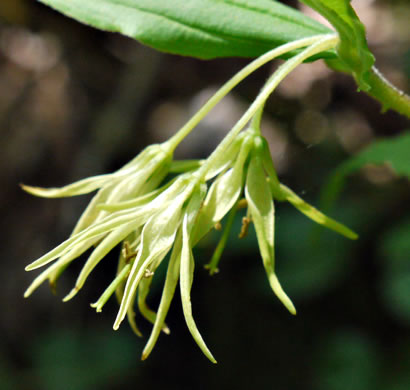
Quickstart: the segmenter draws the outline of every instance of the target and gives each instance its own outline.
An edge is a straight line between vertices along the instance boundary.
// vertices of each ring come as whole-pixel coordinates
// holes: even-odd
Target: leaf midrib
[[[128,0],[110,0],[109,2],[122,7],[140,11],[140,12],[153,15],[189,29],[202,34],[206,34],[211,37],[222,41],[227,40],[237,42],[241,42],[248,45],[250,44],[271,48],[278,41],[270,39],[258,41],[253,39],[240,38],[232,35],[227,34],[221,31],[215,32],[204,27],[192,24],[185,21],[183,22],[173,17],[156,12],[150,9],[147,9],[138,5],[134,5],[128,4]],[[223,0],[223,2],[229,5],[259,13],[261,11],[257,9],[250,9],[238,4],[233,4],[228,0]],[[284,20],[294,23],[296,22],[292,19],[282,18]],[[281,19],[278,15],[270,13],[268,14],[277,17],[275,18]],[[310,26],[306,27],[310,29],[314,29]],[[323,33],[318,30],[318,34]],[[106,0],[101,0],[106,3]]]

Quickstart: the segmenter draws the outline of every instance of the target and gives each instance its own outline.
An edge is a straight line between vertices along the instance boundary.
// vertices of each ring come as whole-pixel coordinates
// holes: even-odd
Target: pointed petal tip
[[[43,197],[50,197],[53,196],[49,194],[50,190],[46,188],[39,187],[26,185],[22,183],[19,184],[19,185],[21,189],[28,193],[32,195]]]
[[[45,264],[36,264],[36,261],[32,263],[25,267],[25,271],[30,271],[35,270],[43,266]]]
[[[143,352],[141,356],[141,361],[143,361],[147,359],[149,355],[149,354],[144,351]]]
[[[286,308],[292,315],[296,315],[296,309],[293,303],[283,290],[280,291],[282,292],[275,292],[277,296],[282,303]]]
[[[38,263],[38,260],[36,260],[25,267],[25,271],[30,271],[35,270],[39,268],[40,268],[46,264],[42,263]]]
[[[360,236],[356,233],[352,231],[348,232],[351,233],[346,237],[351,239],[353,240],[357,240],[359,237]]]
[[[31,187],[33,186],[26,185],[22,183],[19,183],[20,188],[25,191],[29,193],[30,193],[31,190],[37,188],[35,187]]]
[[[64,302],[66,302],[72,299],[78,292],[79,291],[78,287],[74,287],[69,294],[65,296],[62,300]]]
[[[293,315],[296,316],[297,314],[296,308],[293,306],[293,303],[291,307],[288,307],[289,312]]]

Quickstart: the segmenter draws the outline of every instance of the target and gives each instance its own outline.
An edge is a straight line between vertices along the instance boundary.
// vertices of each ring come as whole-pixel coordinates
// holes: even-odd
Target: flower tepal
[[[138,198],[153,191],[161,182],[167,174],[172,160],[172,154],[166,142],[165,144],[149,146],[133,160],[117,171],[111,174],[96,176],[85,179],[64,187],[47,189],[22,185],[23,189],[34,195],[51,198],[73,196],[84,194],[98,190],[78,221],[70,237],[57,247],[27,266],[25,270],[32,270],[45,265],[57,259],[52,265],[37,277],[26,291],[25,296],[29,296],[41,283],[48,279],[53,289],[58,278],[63,271],[71,262],[93,246],[99,244],[92,254],[83,271],[76,288],[77,292],[82,285],[85,278],[106,253],[117,244],[133,230],[138,229],[137,225],[143,222],[147,216],[142,209],[135,210],[133,215],[119,211],[115,213],[111,213],[99,207],[100,203],[111,204]],[[133,220],[138,214],[139,220]]]

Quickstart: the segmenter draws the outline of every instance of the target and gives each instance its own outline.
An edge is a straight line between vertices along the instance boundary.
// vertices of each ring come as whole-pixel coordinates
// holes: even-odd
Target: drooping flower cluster
[[[193,280],[194,260],[192,249],[203,237],[240,203],[247,205],[247,221],[253,222],[264,267],[273,291],[291,313],[296,314],[294,306],[281,287],[274,270],[274,200],[290,202],[303,213],[315,221],[351,238],[355,238],[355,234],[345,227],[327,217],[306,203],[288,188],[278,181],[266,141],[260,134],[258,129],[250,128],[238,135],[222,154],[204,169],[206,164],[198,164],[197,168],[183,172],[172,179],[166,178],[172,166],[172,154],[167,143],[150,146],[128,164],[113,174],[89,178],[59,189],[46,189],[24,186],[25,190],[35,195],[46,197],[75,196],[99,189],[80,219],[71,236],[57,247],[29,265],[26,269],[31,270],[53,263],[35,279],[24,295],[28,297],[47,278],[52,286],[65,268],[88,249],[95,247],[81,271],[74,288],[63,300],[67,301],[75,296],[85,283],[89,275],[109,251],[122,242],[123,247],[119,261],[117,275],[93,307],[100,311],[108,299],[115,293],[121,304],[114,325],[116,330],[126,316],[135,332],[140,334],[134,319],[135,302],[142,316],[154,324],[152,332],[143,353],[143,359],[149,355],[161,331],[170,332],[164,321],[179,280],[183,310],[188,328],[201,349],[211,361],[216,362],[205,344],[197,328],[192,315],[190,292]],[[160,303],[156,313],[147,306],[146,300],[155,271],[164,260],[169,252],[168,269]]]
[[[136,305],[141,315],[153,324],[153,329],[142,355],[143,360],[150,354],[161,332],[169,333],[165,319],[179,281],[183,311],[188,328],[200,348],[212,362],[216,362],[203,340],[193,319],[190,295],[195,264],[192,249],[212,228],[221,226],[221,222],[227,215],[225,231],[209,265],[210,273],[214,273],[236,211],[240,207],[247,207],[247,215],[244,219],[242,237],[253,221],[264,267],[272,290],[291,313],[296,314],[294,306],[283,290],[275,273],[274,261],[274,200],[289,202],[312,220],[352,239],[358,237],[352,231],[326,216],[305,202],[278,180],[267,143],[260,133],[260,120],[265,102],[276,87],[290,72],[309,57],[322,51],[334,48],[340,42],[336,34],[301,39],[276,48],[250,63],[230,80],[166,143],[147,147],[140,155],[113,174],[92,177],[58,189],[44,189],[36,187],[22,186],[28,193],[44,197],[60,197],[81,195],[98,190],[67,240],[28,266],[25,270],[32,270],[53,263],[32,282],[25,294],[26,298],[47,279],[53,289],[56,281],[68,265],[89,249],[94,248],[79,275],[74,288],[63,300],[67,301],[78,293],[95,267],[116,245],[123,243],[116,276],[93,306],[98,312],[114,293],[121,304],[113,328],[117,329],[126,316],[133,330],[140,335],[135,320],[134,306]],[[268,80],[254,101],[216,149],[204,162],[172,161],[172,155],[175,148],[193,129],[206,114],[236,85],[261,65],[290,51],[306,48],[280,66]],[[146,302],[152,280],[159,265],[166,260],[169,253],[168,267],[160,303],[157,312],[150,309]],[[243,130],[252,118],[250,128]],[[171,179],[170,173],[180,173]]]

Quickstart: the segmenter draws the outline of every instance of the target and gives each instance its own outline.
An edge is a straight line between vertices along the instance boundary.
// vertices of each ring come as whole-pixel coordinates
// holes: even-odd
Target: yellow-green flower
[[[102,203],[111,204],[135,198],[150,192],[157,187],[168,173],[173,155],[166,143],[159,145],[153,145],[147,148],[130,162],[114,173],[87,178],[61,188],[53,188],[47,189],[23,185],[24,190],[34,195],[50,198],[64,197],[80,195],[98,190],[78,221],[69,239],[53,250],[30,265],[27,270],[35,269],[59,258],[59,260],[37,277],[24,294],[27,298],[41,283],[48,279],[53,289],[57,279],[68,264],[91,247],[102,240],[106,235],[126,218],[113,219],[111,214],[97,206]],[[92,257],[92,262],[96,264],[115,244],[111,248],[109,245],[99,246],[100,250]],[[105,240],[104,244],[115,241],[112,234],[109,240]],[[128,230],[123,224],[123,231]]]
[[[226,224],[228,229],[239,204],[247,206],[246,223],[253,222],[264,267],[272,290],[291,313],[296,314],[295,307],[283,290],[275,273],[274,244],[274,200],[288,201],[313,220],[350,238],[357,238],[354,233],[306,203],[289,189],[278,181],[266,141],[260,134],[259,130],[252,127],[240,133],[218,156],[201,163],[183,162],[171,163],[172,155],[167,143],[149,147],[128,164],[113,174],[89,178],[59,189],[46,189],[24,186],[25,190],[36,195],[51,197],[79,195],[99,189],[80,219],[71,236],[61,244],[29,265],[25,270],[32,270],[53,263],[33,281],[25,294],[26,298],[43,282],[48,279],[52,284],[69,264],[88,249],[95,247],[82,269],[74,287],[63,301],[73,298],[84,285],[89,275],[108,252],[122,242],[122,248],[116,277],[92,306],[99,312],[110,297],[115,293],[120,305],[114,325],[116,330],[126,316],[134,332],[141,335],[135,320],[134,303],[144,317],[153,324],[153,329],[142,355],[143,360],[150,354],[161,332],[169,333],[165,320],[179,280],[183,311],[188,328],[199,347],[212,362],[216,362],[201,336],[193,318],[190,294],[193,280],[194,264],[192,249],[211,229],[220,224],[226,215],[231,213]],[[157,312],[150,309],[146,302],[153,275],[170,252],[167,273],[160,303]],[[168,171],[188,170],[167,181]],[[216,268],[214,258],[211,262],[211,271]],[[222,250],[217,249],[216,263]],[[208,189],[206,181],[214,180]]]
[[[336,35],[328,35],[304,39],[281,46],[252,62],[230,80],[167,142],[148,147],[132,161],[116,172],[85,179],[62,188],[45,189],[36,187],[22,186],[26,191],[38,196],[51,197],[75,196],[98,190],[79,220],[70,237],[58,246],[26,267],[26,271],[49,265],[34,281],[25,292],[26,298],[42,283],[48,279],[53,288],[57,279],[69,264],[90,248],[94,248],[79,275],[74,288],[63,300],[67,301],[75,296],[85,283],[89,275],[110,250],[122,242],[122,249],[115,278],[92,306],[99,312],[110,297],[115,294],[120,305],[113,329],[117,329],[126,316],[133,330],[140,335],[135,319],[134,307],[135,301],[141,315],[154,324],[152,331],[142,355],[143,360],[150,354],[161,332],[169,333],[165,320],[179,281],[183,311],[188,329],[203,352],[212,362],[216,362],[201,336],[193,318],[190,294],[193,281],[194,263],[192,249],[211,229],[221,226],[227,216],[225,230],[209,265],[211,275],[215,271],[238,207],[247,207],[247,214],[241,235],[243,237],[248,226],[253,221],[264,267],[272,290],[292,314],[296,313],[294,306],[283,290],[275,273],[274,244],[274,200],[289,202],[314,221],[350,238],[357,237],[352,231],[326,216],[305,202],[278,180],[266,142],[260,134],[260,120],[265,102],[276,87],[296,66],[315,54],[333,47],[339,42]],[[255,100],[208,159],[200,162],[192,161],[172,162],[173,151],[214,106],[236,85],[254,70],[269,60],[293,50],[307,47],[279,67],[268,80]],[[157,312],[150,309],[146,302],[153,275],[170,252],[164,287]],[[250,128],[243,132],[243,128],[252,120]],[[179,174],[170,180],[168,173]],[[213,180],[208,190],[207,182]]]

